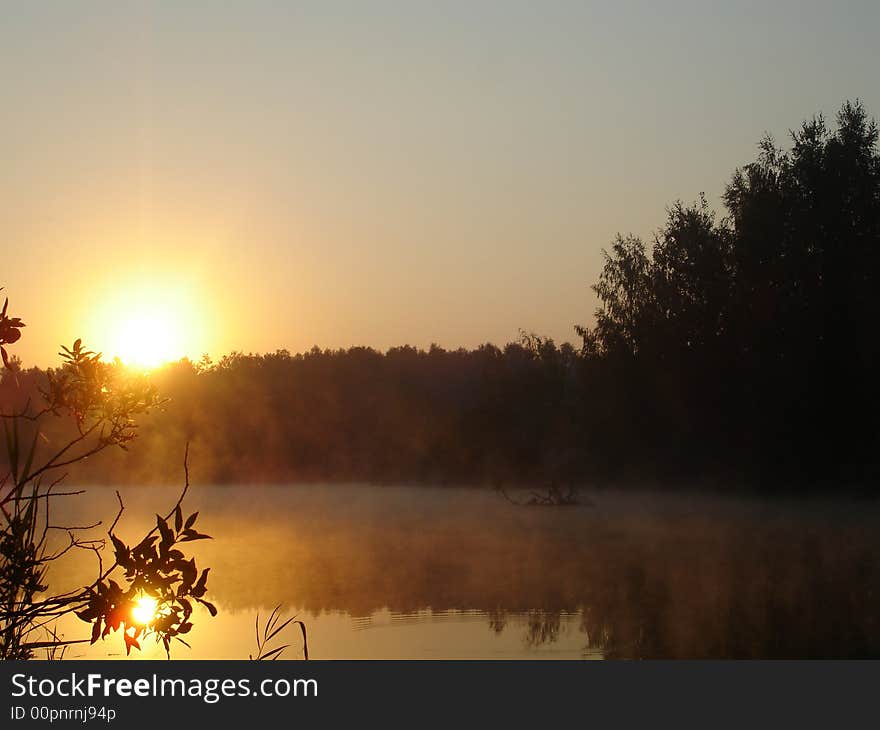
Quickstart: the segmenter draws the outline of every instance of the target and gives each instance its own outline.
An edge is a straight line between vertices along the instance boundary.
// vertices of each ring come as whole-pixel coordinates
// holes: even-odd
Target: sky
[[[3,2],[0,30],[2,261],[0,280],[13,312],[29,325],[13,350],[29,365],[53,365],[59,344],[79,337],[112,357],[122,340],[157,338],[174,329],[169,356],[361,345],[473,346],[515,340],[520,329],[574,342],[574,324],[591,322],[602,251],[618,232],[647,236],[663,224],[667,205],[705,193],[715,206],[733,169],[754,159],[759,139],[768,132],[785,142],[787,131],[818,111],[832,117],[844,100],[860,97],[873,115],[880,114],[876,43],[880,2],[522,2],[518,0],[305,2]]]

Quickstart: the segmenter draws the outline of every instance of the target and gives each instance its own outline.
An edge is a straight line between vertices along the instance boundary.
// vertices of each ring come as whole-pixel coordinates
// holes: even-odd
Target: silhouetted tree
[[[832,132],[818,116],[792,134],[792,152],[783,152],[768,138],[762,141],[757,161],[736,171],[723,196],[730,216],[717,223],[703,198],[693,207],[676,203],[650,249],[635,237],[615,241],[595,289],[600,301],[595,327],[581,329],[584,357],[616,365],[603,376],[616,381],[615,396],[623,390],[635,395],[604,404],[605,409],[626,408],[626,420],[647,418],[648,428],[633,431],[643,446],[630,452],[635,459],[658,458],[668,464],[751,466],[763,474],[792,473],[827,479],[856,478],[876,466],[877,428],[854,415],[872,413],[880,403],[876,374],[880,354],[874,331],[879,313],[875,293],[880,252],[880,163],[877,128],[859,102],[844,104]]]

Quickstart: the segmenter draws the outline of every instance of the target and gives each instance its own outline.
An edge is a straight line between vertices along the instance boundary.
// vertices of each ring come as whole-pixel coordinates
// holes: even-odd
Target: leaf
[[[202,572],[198,581],[190,591],[190,594],[197,599],[202,597],[206,592],[206,586],[207,574],[210,569],[206,567]]]
[[[101,634],[101,619],[102,618],[98,617],[93,625],[90,642],[92,645],[96,643]]]
[[[1,346],[0,347],[0,354],[2,354],[2,359],[5,367],[9,369],[9,360],[7,352],[5,348]]]
[[[183,522],[181,506],[178,504],[175,509],[175,531],[179,533],[181,531]]]
[[[156,521],[157,527],[162,535],[163,534],[170,531],[168,526],[167,521],[158,514],[156,514]]]
[[[85,622],[90,624],[97,614],[96,610],[91,607],[79,612],[75,612],[76,616]]]
[[[213,539],[212,537],[206,534],[199,533],[195,530],[191,529],[185,529],[183,533],[184,537],[179,542],[184,542],[197,540],[204,539]]]
[[[265,638],[264,643],[267,643],[291,623],[291,622],[295,620],[296,616],[293,616],[285,621],[279,626],[269,633]]]
[[[129,635],[128,633],[123,633],[126,649],[126,654],[129,655],[132,647],[139,649],[141,648],[139,643],[137,639]]]
[[[158,538],[156,535],[150,535],[142,540],[135,549],[136,551],[144,550],[148,550],[152,545]]]
[[[217,610],[215,606],[211,603],[198,598],[196,600],[200,603],[207,608],[212,617],[217,616]]]
[[[190,587],[196,579],[197,571],[194,557],[188,561],[181,561],[180,569],[182,576],[183,583],[181,589],[184,593],[188,592]]]
[[[174,535],[168,525],[165,519],[164,520],[159,514],[156,515],[157,521],[157,526],[161,535],[160,551],[165,552],[175,541]]]
[[[183,528],[187,529],[191,528],[195,522],[198,516],[199,512],[197,511],[188,517]]]
[[[128,562],[130,555],[130,550],[119,538],[112,534],[111,533],[110,537],[115,549],[116,562],[125,567],[125,563]]]
[[[264,655],[258,658],[264,660],[276,660],[284,650],[291,645],[283,645],[279,647],[268,652]]]

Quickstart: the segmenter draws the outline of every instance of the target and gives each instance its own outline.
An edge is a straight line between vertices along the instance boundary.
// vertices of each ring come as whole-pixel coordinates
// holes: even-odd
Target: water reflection
[[[189,500],[216,541],[198,543],[199,562],[211,566],[211,594],[222,610],[217,619],[200,621],[192,634],[193,657],[246,657],[253,647],[253,618],[281,603],[308,621],[312,656],[319,658],[593,657],[880,657],[878,543],[878,506],[872,502],[811,502],[806,504],[648,494],[595,494],[590,508],[518,508],[490,493],[468,489],[343,486],[291,486],[287,487],[195,487]],[[157,489],[126,490],[128,508],[120,531],[134,535],[150,516],[172,499],[171,492]],[[112,519],[113,491],[97,488],[70,504],[70,517],[92,513],[98,505]],[[93,567],[82,561],[63,575],[72,585],[85,583]],[[91,650],[106,653],[114,647],[99,645]]]

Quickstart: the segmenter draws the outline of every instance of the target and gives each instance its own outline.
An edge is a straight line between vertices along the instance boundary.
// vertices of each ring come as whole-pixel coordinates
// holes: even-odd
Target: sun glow
[[[136,601],[131,613],[132,620],[135,624],[145,626],[149,624],[155,619],[158,606],[158,602],[154,597],[147,595],[142,595]]]
[[[93,305],[92,323],[86,341],[92,349],[102,352],[105,360],[120,359],[126,366],[148,370],[185,357],[198,357],[211,348],[206,334],[203,297],[197,294],[191,282],[180,280],[133,283],[121,289],[107,290],[96,299]]]
[[[184,334],[179,323],[170,312],[145,310],[120,314],[115,333],[115,344],[112,353],[128,365],[151,368],[168,361],[178,359],[185,354]]]

